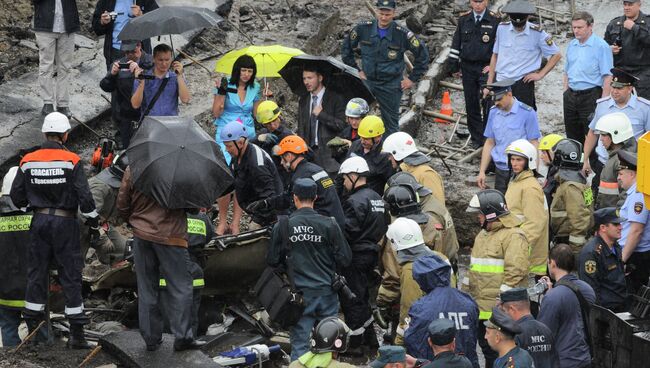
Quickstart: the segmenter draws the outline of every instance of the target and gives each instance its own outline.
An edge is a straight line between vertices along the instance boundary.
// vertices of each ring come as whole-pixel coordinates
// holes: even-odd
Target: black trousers
[[[601,96],[603,88],[595,87],[590,89],[582,91],[574,91],[567,89],[563,95],[563,101],[564,121],[567,138],[576,140],[584,144],[585,138],[590,127],[588,127],[596,107],[596,102]]]
[[[639,79],[635,88],[637,95],[646,99],[650,99],[650,65],[643,67],[637,67],[635,71],[629,71]]]
[[[508,187],[511,175],[509,170],[501,170],[495,167],[495,189],[505,194],[506,191]]]
[[[626,265],[628,269],[632,269],[631,273],[627,277],[629,288],[629,293],[634,294],[644,285],[648,285],[650,274],[650,251],[646,251],[644,252],[634,252],[629,258]]]
[[[534,82],[523,82],[523,78],[515,82],[515,83],[512,87],[512,95],[517,98],[521,102],[531,107],[536,111],[537,111],[535,95],[535,86]]]
[[[352,301],[343,297],[340,298],[340,302],[343,313],[345,317],[345,321],[351,330],[357,329],[363,326],[372,316],[372,312],[369,300],[369,289],[373,286],[369,284],[374,280],[374,276],[373,272],[378,263],[378,252],[369,250],[371,251],[363,251],[353,252],[352,262],[349,266],[342,270],[342,274],[345,278],[351,291],[358,297]],[[355,347],[360,344],[362,338],[359,334],[350,338],[350,343],[351,347]]]
[[[482,88],[487,80],[487,73],[482,73],[484,63],[466,62],[462,62],[461,65],[463,90],[465,101],[467,117],[468,127],[472,141],[478,145],[482,145],[485,139],[484,134],[486,120],[482,116],[482,109],[480,99]]]
[[[486,331],[486,327],[484,324],[485,320],[478,320],[478,326],[477,335],[479,345],[482,351],[483,355],[485,359],[485,368],[492,368],[497,357],[498,357],[498,353],[491,349],[485,337]]]

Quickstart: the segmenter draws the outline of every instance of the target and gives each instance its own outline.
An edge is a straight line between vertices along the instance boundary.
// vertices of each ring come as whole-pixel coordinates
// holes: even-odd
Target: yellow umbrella
[[[253,45],[240,49],[231,51],[227,53],[218,60],[215,67],[215,71],[221,73],[228,75],[232,74],[232,68],[237,58],[243,55],[248,55],[254,58],[257,68],[256,76],[260,78],[275,77],[281,77],[278,72],[282,69],[293,56],[304,54],[304,52],[298,49],[286,47],[280,45],[260,46]]]

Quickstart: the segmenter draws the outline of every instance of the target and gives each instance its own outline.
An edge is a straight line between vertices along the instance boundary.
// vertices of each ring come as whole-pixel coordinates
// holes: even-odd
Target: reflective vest
[[[32,215],[19,211],[14,211],[0,214],[0,258],[4,264],[0,268],[0,307],[15,309],[22,309],[25,305],[25,293],[27,282],[27,269],[28,247],[30,240],[29,231]],[[8,200],[8,196],[3,196],[0,200],[4,201]]]

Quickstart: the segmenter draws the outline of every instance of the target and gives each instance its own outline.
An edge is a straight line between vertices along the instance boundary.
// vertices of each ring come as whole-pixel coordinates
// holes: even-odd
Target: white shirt
[[[316,104],[317,106],[321,106],[325,90],[325,89],[324,85],[319,92],[314,96],[318,97],[316,99]],[[314,95],[310,93],[310,102],[309,100],[310,112],[313,101],[313,99]],[[319,145],[318,138],[318,134],[316,134],[315,137],[315,145]],[[317,119],[315,127],[315,131],[318,132],[318,121]]]
[[[52,32],[55,33],[65,33],[65,24],[62,6],[62,0],[55,0],[55,6],[54,17],[53,28]]]

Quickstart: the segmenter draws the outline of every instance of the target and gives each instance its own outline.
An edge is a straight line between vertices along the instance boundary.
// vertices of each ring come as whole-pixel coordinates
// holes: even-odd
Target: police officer
[[[553,336],[549,328],[534,318],[531,313],[529,296],[526,288],[514,288],[500,293],[500,308],[511,318],[512,318],[521,330],[515,337],[515,341],[520,348],[528,351],[532,358],[536,368],[548,368],[557,367],[559,362],[559,358],[554,348],[553,340]]]
[[[530,354],[525,350],[518,346],[515,340],[515,335],[519,334],[523,331],[511,318],[498,307],[494,307],[490,319],[484,322],[486,330],[485,337],[489,345],[494,351],[498,353],[498,357],[494,362],[493,368],[532,368],[536,367]]]
[[[623,263],[621,259],[622,250],[617,241],[621,236],[621,224],[624,220],[617,215],[616,207],[606,207],[593,212],[596,229],[596,234],[585,246],[580,253],[578,265],[579,278],[591,285],[596,295],[596,303],[617,313],[626,311],[627,290]]]
[[[518,139],[526,139],[536,146],[541,135],[536,113],[532,108],[514,97],[512,89],[514,80],[507,79],[488,85],[490,93],[495,104],[490,110],[484,135],[486,139],[483,147],[477,184],[482,189],[486,189],[485,175],[491,161],[495,164],[495,188],[505,194],[510,178],[510,173],[505,150],[512,142]]]
[[[641,81],[637,87],[637,94],[642,97],[650,99],[650,16],[640,11],[641,4],[640,0],[623,1],[624,15],[611,20],[606,29],[604,38],[610,46],[614,55],[614,66],[625,70],[639,77]]]
[[[365,80],[380,106],[382,118],[386,123],[386,130],[388,134],[398,131],[399,110],[402,92],[411,88],[425,74],[429,58],[428,48],[410,31],[394,22],[396,4],[396,0],[377,0],[377,20],[362,22],[355,26],[346,36],[342,45],[341,53],[343,62],[359,70],[361,78]],[[413,69],[407,78],[402,78],[405,67],[404,56],[404,51],[411,51],[415,57]],[[360,52],[362,64],[360,69],[354,57],[356,52]]]
[[[378,368],[391,367],[402,368],[406,367],[406,361],[407,357],[404,347],[398,346],[384,345],[378,349],[377,358],[368,364],[372,368]]]
[[[501,192],[489,189],[484,190],[473,196],[466,212],[476,212],[482,229],[476,237],[472,250],[468,281],[469,294],[476,300],[480,310],[479,319],[485,321],[491,316],[499,291],[505,291],[511,288],[526,285],[529,267],[529,245],[525,233],[520,227],[522,220],[511,213],[508,209],[505,198]],[[486,367],[491,368],[497,355],[489,348],[493,345],[486,340],[487,336],[484,323],[479,323],[478,335],[481,348],[486,359]]]
[[[620,216],[626,219],[622,224],[621,237],[619,241],[623,248],[622,259],[626,266],[626,270],[628,274],[629,292],[634,295],[642,285],[646,285],[650,276],[650,227],[648,223],[650,213],[644,202],[644,195],[637,190],[637,154],[624,151],[618,151],[619,162],[618,181],[628,195],[620,210]]]
[[[291,175],[283,193],[269,198],[256,201],[250,205],[248,211],[267,211],[271,209],[282,211],[292,208],[293,202],[291,198],[292,187],[298,179],[305,178],[310,178],[316,182],[318,187],[318,191],[314,209],[319,213],[328,217],[334,217],[342,230],[345,226],[343,210],[341,203],[336,193],[334,183],[327,173],[318,165],[307,160],[308,149],[305,141],[300,137],[296,135],[291,135],[284,138],[278,145],[275,153],[280,156],[282,161],[283,171],[287,172]]]
[[[456,338],[457,330],[454,322],[446,318],[439,318],[432,321],[428,327],[428,343],[432,350],[435,356],[432,362],[422,366],[424,368],[473,368],[472,363],[464,356],[455,353],[456,345]]]
[[[275,155],[274,149],[281,140],[290,135],[295,134],[283,124],[283,119],[282,112],[278,105],[273,101],[269,100],[264,100],[258,106],[256,112],[256,121],[263,126],[253,143],[264,149],[272,158],[276,166],[277,171],[281,176],[283,184],[286,184],[289,178],[288,173],[283,169],[280,156]]]
[[[379,194],[368,187],[366,176],[371,172],[365,160],[360,157],[352,157],[342,162],[338,175],[342,177],[345,190],[343,205],[345,217],[345,224],[344,233],[353,253],[352,261],[349,267],[344,268],[342,274],[346,279],[352,292],[358,296],[356,300],[341,299],[341,306],[347,323],[351,329],[360,333],[353,333],[350,338],[350,349],[358,349],[362,344],[368,347],[375,348],[379,346],[372,322],[372,312],[369,302],[369,289],[373,287],[374,271],[378,264],[379,254],[379,242],[386,233],[387,227],[384,202]]]
[[[339,354],[344,352],[348,349],[350,329],[343,321],[336,317],[327,317],[318,323],[318,324],[312,332],[310,343],[311,346],[310,351],[301,356],[298,360],[292,362],[288,368],[303,368],[316,366],[326,368],[353,368],[356,366],[337,361]]]
[[[338,297],[332,286],[334,275],[337,269],[349,266],[352,256],[349,245],[334,219],[320,215],[313,208],[317,193],[317,184],[310,178],[299,178],[293,185],[293,200],[297,210],[290,215],[288,221],[288,229],[280,229],[280,222],[274,226],[266,261],[270,266],[275,267],[291,262],[295,287],[302,292],[305,307],[302,317],[290,331],[291,357],[292,361],[297,359],[309,351],[309,335],[316,321],[337,315],[339,303]],[[285,240],[289,243],[286,250],[283,244]]]
[[[71,126],[66,116],[56,111],[45,116],[42,128],[46,141],[40,149],[24,156],[11,189],[11,199],[17,207],[30,207],[35,210],[30,229],[31,241],[29,247],[28,280],[23,315],[30,330],[34,329],[44,317],[45,302],[47,302],[48,268],[53,257],[59,266],[59,278],[65,294],[65,314],[70,324],[70,336],[67,346],[76,349],[90,348],[84,337],[83,325],[89,322],[83,311],[83,301],[81,291],[81,274],[83,263],[80,252],[79,235],[79,226],[76,217],[78,207],[94,233],[98,232],[98,216],[83,168],[79,157],[64,147]]]
[[[333,159],[334,157],[338,162],[342,162],[347,156],[347,154],[353,142],[359,139],[358,130],[360,122],[369,113],[369,105],[364,99],[356,97],[347,102],[345,111],[346,121],[349,124],[341,131],[339,135],[328,142],[327,143],[331,150]]]
[[[481,106],[479,101],[482,87],[487,82],[488,70],[499,22],[499,16],[487,8],[489,0],[470,0],[470,5],[472,9],[465,12],[460,15],[454,35],[448,61],[451,73],[461,73],[469,130],[473,146],[477,148],[481,146],[484,140],[483,133],[485,129],[485,121],[481,115]]]

